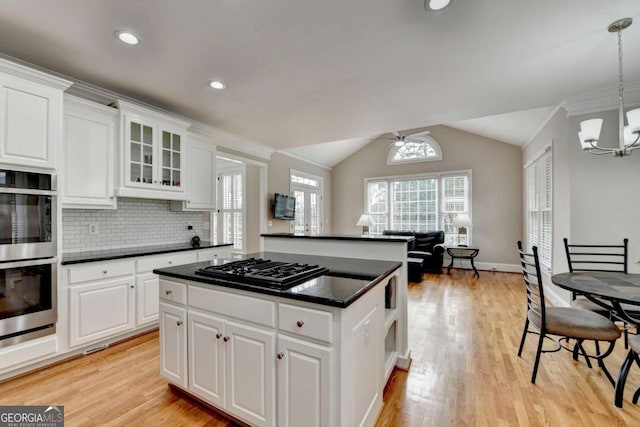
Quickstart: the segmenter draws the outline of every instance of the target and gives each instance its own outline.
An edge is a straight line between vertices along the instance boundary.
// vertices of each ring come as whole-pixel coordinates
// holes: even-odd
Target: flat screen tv
[[[274,197],[273,210],[273,215],[274,219],[293,220],[295,219],[295,198],[284,194],[275,193]]]

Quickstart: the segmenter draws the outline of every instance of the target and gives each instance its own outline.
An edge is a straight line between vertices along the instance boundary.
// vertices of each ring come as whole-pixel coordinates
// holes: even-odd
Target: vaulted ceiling
[[[623,33],[625,48],[625,74],[629,80],[640,80],[640,2],[636,0],[524,1],[502,0],[454,0],[448,8],[438,12],[425,11],[422,0],[334,0],[312,1],[288,0],[90,0],[8,0],[0,2],[0,52],[150,103],[272,147],[282,149],[313,144],[366,138],[395,130],[413,129],[441,123],[475,126],[469,119],[551,106],[574,93],[615,85],[617,76],[617,39],[606,31],[609,23],[621,17],[633,17],[636,22]],[[125,46],[112,36],[117,29],[132,29],[142,40],[138,46]],[[215,77],[228,84],[225,91],[212,91],[206,83]]]

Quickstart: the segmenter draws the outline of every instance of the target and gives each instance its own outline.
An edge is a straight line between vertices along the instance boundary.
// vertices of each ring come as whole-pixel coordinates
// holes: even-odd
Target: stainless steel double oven
[[[57,239],[56,226],[57,216],[56,175],[48,174],[0,169],[0,348],[30,339],[54,333],[57,316]]]

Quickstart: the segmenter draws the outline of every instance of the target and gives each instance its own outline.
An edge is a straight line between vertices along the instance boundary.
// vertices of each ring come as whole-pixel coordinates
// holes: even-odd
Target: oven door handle
[[[0,194],[14,194],[25,195],[48,196],[56,196],[58,192],[51,190],[25,189],[21,188],[16,188],[0,187]]]
[[[0,262],[0,270],[12,268],[28,267],[42,265],[53,264],[57,264],[57,257],[48,257],[50,258],[34,259],[17,261],[5,262]]]

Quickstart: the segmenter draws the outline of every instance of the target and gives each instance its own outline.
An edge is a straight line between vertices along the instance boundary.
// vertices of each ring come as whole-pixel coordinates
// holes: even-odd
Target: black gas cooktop
[[[317,265],[274,261],[257,258],[250,258],[245,260],[235,261],[220,265],[211,266],[196,270],[195,274],[237,282],[279,289],[286,289],[327,273],[330,269]]]

